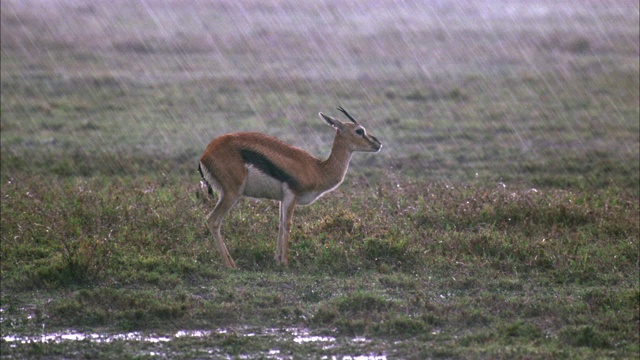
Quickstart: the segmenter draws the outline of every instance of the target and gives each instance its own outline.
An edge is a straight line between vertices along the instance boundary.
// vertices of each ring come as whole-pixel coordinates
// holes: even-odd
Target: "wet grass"
[[[639,352],[639,116],[637,19],[605,8],[558,22],[551,12],[536,21],[510,25],[519,36],[508,35],[498,28],[472,29],[462,26],[408,32],[429,44],[429,50],[408,48],[403,31],[376,32],[376,37],[339,22],[332,33],[338,44],[362,44],[335,52],[335,61],[312,62],[316,50],[293,29],[279,29],[261,6],[246,8],[264,28],[241,39],[232,33],[203,41],[196,21],[177,35],[140,32],[140,39],[118,28],[107,39],[81,19],[126,19],[135,26],[136,7],[54,6],[47,10],[50,22],[64,21],[64,28],[45,27],[34,13],[3,0],[0,130],[1,236],[0,354],[7,358],[43,358],[250,357],[295,358],[362,355],[401,358],[636,358]],[[296,209],[288,269],[274,263],[278,203],[245,199],[231,212],[221,231],[240,271],[225,270],[204,223],[215,202],[199,183],[195,160],[210,139],[222,133],[244,130],[267,132],[321,157],[327,156],[332,133],[314,114],[343,105],[385,144],[381,154],[355,155],[344,185],[311,206]],[[136,333],[172,339],[158,342],[121,338],[111,341],[43,341],[42,335],[68,331],[102,335]],[[617,21],[593,34],[581,27],[601,24],[600,13]],[[214,6],[203,11],[227,14],[232,21],[236,8]],[[295,341],[293,331],[322,337],[317,341]],[[263,46],[268,40],[296,50],[281,56],[281,49]],[[204,331],[204,336],[172,337],[180,330]],[[26,336],[30,342],[8,341],[9,335]],[[235,66],[224,67],[222,59],[233,59]],[[468,49],[470,38],[482,45]],[[34,40],[28,31],[44,34]]]
[[[496,181],[526,183],[533,187],[600,188],[612,185],[632,187],[639,183],[637,103],[638,80],[629,73],[593,75],[618,82],[613,91],[617,102],[613,108],[609,100],[594,99],[592,93],[564,93],[551,100],[538,96],[530,100],[530,91],[544,93],[548,79],[536,79],[523,88],[511,84],[519,79],[509,79],[485,89],[484,84],[472,85],[465,100],[416,101],[412,99],[393,99],[394,109],[384,108],[391,103],[383,94],[369,94],[367,103],[362,98],[334,100],[332,96],[313,95],[311,100],[300,93],[311,92],[314,84],[300,83],[287,90],[277,90],[263,84],[241,85],[251,94],[259,112],[246,108],[243,98],[236,96],[218,110],[192,108],[193,103],[207,104],[209,97],[219,98],[240,91],[240,84],[219,86],[205,93],[190,94],[188,89],[210,86],[209,82],[192,82],[175,87],[167,85],[151,90],[137,86],[132,94],[109,101],[92,92],[79,89],[82,106],[70,104],[63,88],[78,86],[73,83],[64,83],[41,95],[50,100],[41,104],[29,104],[32,100],[17,93],[3,94],[1,169],[3,179],[11,177],[14,170],[40,175],[77,176],[126,176],[145,174],[185,175],[192,172],[193,164],[208,141],[216,135],[237,130],[263,131],[284,139],[320,157],[327,156],[332,132],[315,117],[313,109],[331,112],[332,104],[341,103],[350,110],[373,105],[363,116],[369,130],[383,139],[385,151],[374,156],[353,157],[353,171],[369,176],[390,173],[403,177],[455,182],[478,178]],[[270,97],[283,101],[289,101],[301,108],[292,114],[266,104]],[[346,87],[356,92],[362,86],[356,82],[341,82],[324,86]],[[177,93],[165,110],[158,111],[157,106],[166,102],[164,91]],[[572,84],[576,87],[589,86],[593,79],[586,81],[576,78]],[[605,83],[592,91],[610,91],[610,83]],[[576,108],[558,102],[585,102]],[[15,83],[8,80],[5,89],[13,89]],[[299,133],[313,134],[312,138],[300,138]],[[381,87],[400,87],[391,81]],[[504,102],[505,95],[512,97],[513,101]],[[455,89],[467,85],[451,84]],[[552,91],[561,91],[564,83]]]
[[[454,186],[435,183],[396,183],[381,178],[374,190],[354,179],[338,193],[299,211],[292,237],[290,269],[277,268],[273,260],[277,207],[274,203],[245,200],[232,212],[223,230],[232,254],[242,271],[224,270],[203,221],[212,204],[194,177],[169,179],[75,178],[63,179],[19,178],[2,186],[2,279],[3,333],[27,334],[68,329],[106,332],[204,330],[242,326],[270,328],[300,327],[337,337],[366,336],[389,356],[476,357],[508,350],[523,356],[630,356],[638,351],[638,192],[612,187],[587,192],[522,188],[479,182]],[[232,354],[264,351],[270,338],[216,336],[205,339],[178,340],[168,348],[194,342],[211,342]],[[71,345],[26,344],[14,348],[3,340],[3,353],[29,352],[53,355]],[[302,345],[290,345],[294,353],[320,354]],[[84,345],[90,348],[116,350],[122,344]]]

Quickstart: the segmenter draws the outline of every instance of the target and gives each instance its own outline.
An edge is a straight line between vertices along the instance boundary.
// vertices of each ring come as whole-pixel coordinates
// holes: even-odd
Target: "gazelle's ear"
[[[326,115],[321,112],[320,111],[319,115],[327,124],[339,130],[343,130],[344,128],[342,122],[330,116]]]

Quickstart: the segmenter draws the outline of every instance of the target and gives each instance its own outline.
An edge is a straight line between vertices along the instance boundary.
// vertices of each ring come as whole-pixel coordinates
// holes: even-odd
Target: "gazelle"
[[[241,132],[223,135],[212,140],[200,157],[198,170],[207,184],[209,193],[213,194],[212,187],[219,192],[217,204],[207,219],[209,229],[214,238],[219,252],[228,268],[237,268],[224,243],[220,233],[221,224],[225,216],[242,196],[280,200],[279,228],[275,256],[276,262],[288,266],[288,242],[295,205],[309,205],[324,194],[333,190],[343,181],[353,152],[379,152],[383,144],[375,137],[367,134],[366,130],[342,107],[336,108],[346,115],[351,122],[343,122],[319,112],[319,115],[326,123],[336,129],[335,136],[330,155],[325,161],[319,160],[303,150],[285,143],[273,137],[261,133]]]

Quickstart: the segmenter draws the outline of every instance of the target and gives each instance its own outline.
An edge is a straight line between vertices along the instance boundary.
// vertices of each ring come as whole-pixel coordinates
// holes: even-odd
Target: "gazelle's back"
[[[229,181],[240,185],[238,192],[243,195],[251,197],[282,200],[286,189],[299,193],[312,190],[316,185],[313,180],[318,178],[317,174],[320,161],[303,150],[296,148],[268,135],[249,132],[241,132],[221,136],[211,141],[201,156],[200,161],[218,183]],[[293,175],[284,169],[305,168],[304,172]],[[216,159],[225,158],[224,166],[222,169]]]

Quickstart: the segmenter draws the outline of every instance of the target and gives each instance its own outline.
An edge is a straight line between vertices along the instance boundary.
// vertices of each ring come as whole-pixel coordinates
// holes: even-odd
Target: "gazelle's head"
[[[350,151],[371,152],[377,152],[381,150],[382,144],[375,136],[367,134],[365,128],[358,123],[348,112],[341,107],[336,108],[346,115],[351,122],[342,122],[330,116],[324,114],[320,111],[319,116],[328,124],[337,129],[336,141],[339,139],[349,145],[348,146]]]

